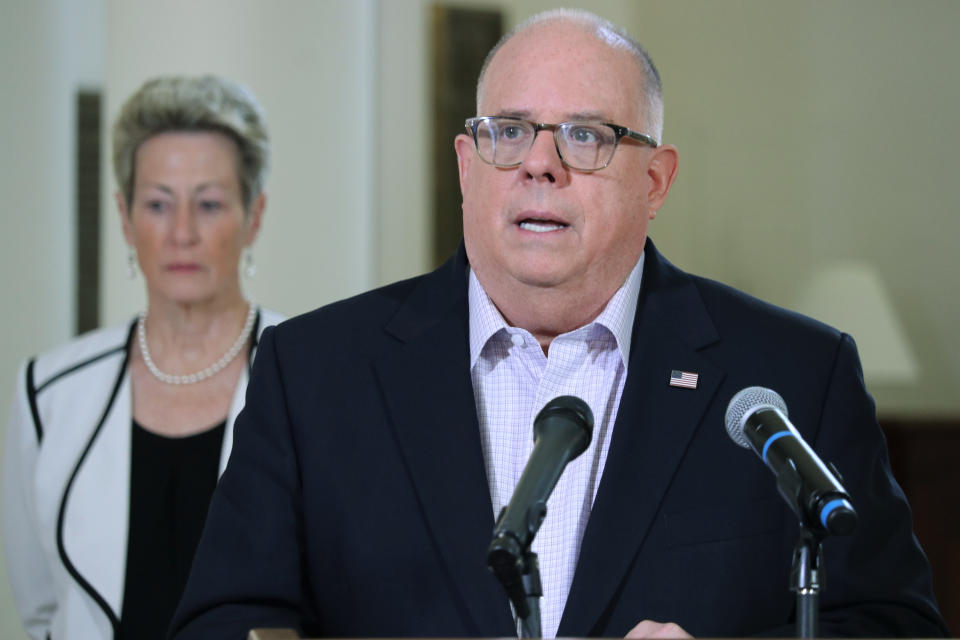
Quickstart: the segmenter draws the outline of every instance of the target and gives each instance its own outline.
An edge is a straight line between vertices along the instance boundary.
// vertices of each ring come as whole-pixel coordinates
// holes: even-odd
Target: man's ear
[[[470,137],[464,134],[458,134],[455,139],[455,146],[458,162],[458,168],[461,193],[464,194],[466,175],[471,163],[476,156],[474,142]]]
[[[652,150],[652,155],[648,164],[647,173],[649,180],[649,189],[647,198],[652,218],[662,206],[675,179],[678,171],[678,151],[674,145],[664,145]]]

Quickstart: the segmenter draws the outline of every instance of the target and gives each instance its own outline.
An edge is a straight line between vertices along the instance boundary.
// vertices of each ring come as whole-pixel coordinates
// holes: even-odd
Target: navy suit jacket
[[[494,522],[469,368],[467,262],[462,250],[437,271],[324,307],[264,332],[243,411],[236,423],[233,453],[214,497],[186,592],[173,625],[178,638],[243,638],[250,627],[294,627],[306,634],[329,636],[510,636],[516,634],[507,598],[485,565]],[[850,336],[673,267],[648,243],[627,376],[606,465],[582,543],[578,565],[559,629],[559,636],[622,636],[642,618],[676,622],[696,636],[792,635],[795,595],[789,591],[792,550],[798,534],[797,520],[776,491],[774,478],[755,454],[734,444],[724,431],[723,414],[732,394],[746,386],[763,385],[783,395],[795,425],[824,459],[837,463],[862,521],[855,535],[825,541],[826,586],[821,596],[823,636],[935,636],[947,633],[933,600],[929,566],[912,533],[908,505],[890,473],[886,451]],[[672,369],[699,373],[696,390],[669,386]]]

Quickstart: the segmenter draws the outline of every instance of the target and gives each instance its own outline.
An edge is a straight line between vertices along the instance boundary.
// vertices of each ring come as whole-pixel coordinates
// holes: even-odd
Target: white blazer
[[[92,331],[22,365],[10,418],[3,472],[3,529],[4,547],[16,605],[27,632],[34,638],[113,638],[120,615],[124,590],[130,488],[132,400],[127,355],[136,322]],[[232,446],[234,421],[243,405],[250,368],[245,369],[236,387],[224,433],[219,469],[223,473]],[[262,329],[284,319],[276,313],[261,309],[255,327],[251,363]]]

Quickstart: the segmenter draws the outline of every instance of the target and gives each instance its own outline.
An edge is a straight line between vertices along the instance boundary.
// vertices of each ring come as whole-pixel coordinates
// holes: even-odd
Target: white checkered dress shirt
[[[590,407],[596,420],[590,447],[566,468],[548,501],[546,518],[531,547],[538,556],[543,588],[541,607],[543,638],[555,637],[573,578],[582,539],[601,478],[626,377],[633,323],[644,263],[642,257],[599,316],[588,325],[554,338],[546,356],[533,334],[523,329],[509,326],[489,298],[471,269],[469,275],[469,311],[471,371],[485,462],[495,517],[510,499],[533,448],[533,419],[548,401],[562,394],[581,397]]]

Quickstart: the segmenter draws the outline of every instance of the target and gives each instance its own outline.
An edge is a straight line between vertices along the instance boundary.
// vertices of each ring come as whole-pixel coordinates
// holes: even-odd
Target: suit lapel
[[[593,636],[604,631],[598,628],[653,523],[664,496],[696,430],[725,373],[696,351],[718,338],[693,282],[665,261],[649,242],[641,292],[635,318],[630,364],[604,472],[583,539],[576,572],[557,636]],[[672,387],[669,382],[672,369],[699,373],[696,389]]]
[[[375,363],[399,446],[406,463],[432,536],[472,619],[473,633],[480,635],[514,635],[508,600],[486,566],[486,554],[494,522],[483,458],[469,366],[466,263],[461,251],[456,258],[422,282],[387,328],[404,343],[399,349]]]

